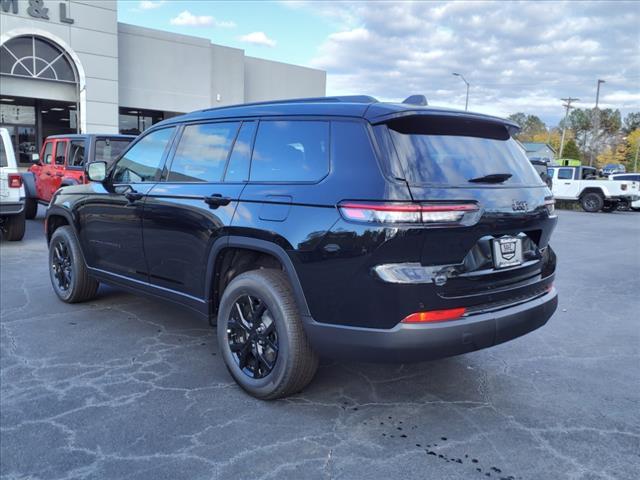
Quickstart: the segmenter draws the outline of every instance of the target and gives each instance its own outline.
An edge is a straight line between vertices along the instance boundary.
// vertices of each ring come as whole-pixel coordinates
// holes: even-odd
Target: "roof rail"
[[[364,95],[352,95],[348,96],[316,97],[286,99],[238,104],[219,107],[214,107],[201,110],[201,112],[229,108],[234,108],[248,106],[273,105],[297,103],[312,103],[333,102],[356,103],[378,103],[377,99],[373,97]]]

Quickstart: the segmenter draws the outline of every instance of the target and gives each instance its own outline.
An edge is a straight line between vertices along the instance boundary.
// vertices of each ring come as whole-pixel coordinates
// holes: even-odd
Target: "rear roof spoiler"
[[[520,131],[520,126],[514,122],[498,117],[476,113],[462,112],[454,110],[438,109],[421,109],[417,110],[412,110],[393,112],[394,113],[373,117],[368,120],[373,124],[379,124],[386,123],[392,120],[412,116],[420,116],[436,118],[438,117],[452,119],[457,118],[470,120],[497,125],[501,125],[505,127],[510,135],[512,136]],[[373,113],[371,108],[367,113]]]

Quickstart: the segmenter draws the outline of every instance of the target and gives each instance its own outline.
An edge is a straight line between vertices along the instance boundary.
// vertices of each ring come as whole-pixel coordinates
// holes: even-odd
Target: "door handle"
[[[567,185],[571,185],[571,183],[570,182],[566,182],[563,184]]]
[[[48,176],[52,176],[53,175],[49,172],[44,172],[44,174]]]
[[[128,203],[133,203],[136,201],[141,200],[144,196],[143,194],[135,191],[130,191],[124,194],[125,198],[130,202]]]
[[[226,206],[231,202],[231,198],[222,196],[221,194],[214,194],[210,196],[204,197],[204,202],[208,204],[211,209],[219,208],[217,207],[221,206]]]
[[[55,173],[55,176],[58,177],[62,177],[65,175],[62,173]]]

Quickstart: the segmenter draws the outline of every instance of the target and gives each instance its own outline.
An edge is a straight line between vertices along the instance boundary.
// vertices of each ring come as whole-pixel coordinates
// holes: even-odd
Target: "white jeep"
[[[22,177],[17,167],[13,146],[7,128],[0,128],[0,228],[3,238],[12,241],[17,241],[23,238],[25,230],[25,223],[24,202],[25,192],[22,181]]]
[[[594,167],[580,166],[555,166],[548,168],[549,175],[552,179],[552,191],[555,199],[562,200],[578,201],[585,212],[611,212],[617,209],[621,204],[629,206],[640,198],[640,186],[638,182],[632,181],[619,181],[613,182],[607,179],[597,179],[597,171]]]

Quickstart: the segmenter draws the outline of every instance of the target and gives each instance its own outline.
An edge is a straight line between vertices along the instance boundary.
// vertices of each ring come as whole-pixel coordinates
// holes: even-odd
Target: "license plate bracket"
[[[504,236],[499,238],[493,239],[493,250],[494,268],[499,269],[522,265],[523,260],[522,249],[522,241],[520,238],[512,236]]]

